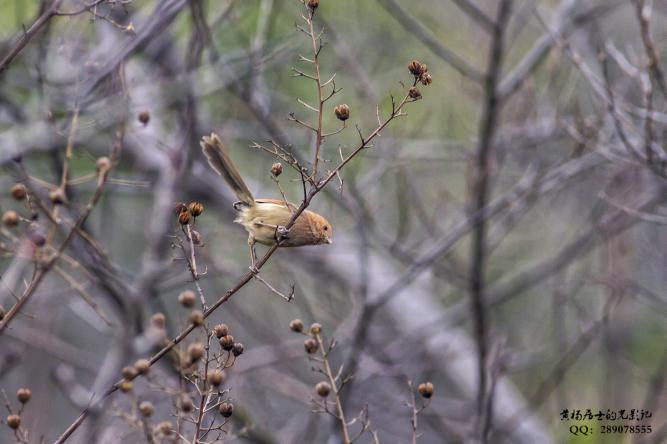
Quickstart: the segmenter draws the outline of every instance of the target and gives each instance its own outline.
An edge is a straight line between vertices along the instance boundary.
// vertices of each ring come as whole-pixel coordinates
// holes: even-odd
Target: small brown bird
[[[217,134],[213,133],[209,136],[204,136],[200,144],[205,155],[211,167],[222,176],[240,200],[233,205],[239,216],[234,220],[245,227],[249,234],[248,241],[250,248],[252,268],[255,268],[256,258],[254,247],[255,243],[271,246],[277,242],[278,238],[283,237],[280,247],[294,247],[311,245],[328,244],[332,243],[333,230],[332,226],[325,218],[318,214],[308,210],[303,211],[296,220],[293,226],[286,235],[282,232],[297,209],[295,204],[275,199],[255,199],[242,178],[238,170],[232,161]]]

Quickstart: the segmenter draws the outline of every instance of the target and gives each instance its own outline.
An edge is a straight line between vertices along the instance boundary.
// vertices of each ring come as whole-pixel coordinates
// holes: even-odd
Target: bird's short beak
[[[330,244],[334,243],[333,242],[332,239],[331,239],[328,237],[325,238],[325,243]]]

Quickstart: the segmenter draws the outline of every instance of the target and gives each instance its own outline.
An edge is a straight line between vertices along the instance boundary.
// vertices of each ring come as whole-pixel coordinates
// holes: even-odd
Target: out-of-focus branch
[[[63,0],[54,0],[51,4],[35,21],[28,29],[24,31],[22,35],[0,62],[0,75],[7,69],[14,59],[40,30],[56,15],[58,7],[62,4]]]
[[[9,324],[36,291],[46,275],[65,251],[74,238],[77,231],[85,222],[102,195],[107,177],[113,166],[116,159],[110,157],[99,170],[96,188],[89,200],[82,210],[74,225],[69,231],[64,239],[54,253],[40,265],[37,272],[33,277],[29,285],[20,297],[7,313],[7,315],[0,322],[0,334],[6,329]],[[124,126],[122,126],[118,137],[122,140],[124,133]]]
[[[480,8],[473,0],[450,0],[455,4],[472,19],[479,23],[482,28],[489,33],[493,32],[494,27],[494,23],[492,19],[483,11]]]
[[[667,99],[667,83],[662,69],[657,54],[651,35],[650,26],[651,10],[644,0],[634,0],[636,16],[639,23],[642,41],[648,60],[648,69],[651,75],[656,81],[661,92]]]
[[[501,107],[497,95],[497,84],[501,73],[504,48],[504,34],[511,12],[511,0],[504,0],[499,4],[484,88],[485,101],[480,126],[480,138],[476,160],[473,211],[479,213],[486,207],[489,193],[490,173],[490,166],[493,154],[492,150],[497,123],[500,118]],[[472,252],[469,276],[471,304],[471,312],[478,351],[478,391],[476,408],[475,439],[482,443],[486,443],[491,424],[491,397],[487,385],[487,323],[485,307],[485,278],[487,254],[486,249],[486,218],[479,218],[473,225]]]
[[[505,101],[520,88],[524,81],[538,69],[547,58],[551,51],[558,41],[554,36],[565,37],[576,28],[591,21],[596,20],[616,9],[620,5],[625,4],[624,0],[611,1],[602,5],[595,5],[572,17],[570,15],[576,6],[581,3],[574,0],[563,0],[555,13],[555,16],[548,29],[536,42],[533,46],[505,77],[500,83],[498,89],[498,96],[501,101]]]
[[[478,83],[482,83],[484,79],[483,75],[475,68],[467,63],[466,61],[444,46],[436,39],[426,27],[406,11],[394,0],[378,0],[381,6],[387,10],[400,24],[423,43],[435,54],[464,76]]]

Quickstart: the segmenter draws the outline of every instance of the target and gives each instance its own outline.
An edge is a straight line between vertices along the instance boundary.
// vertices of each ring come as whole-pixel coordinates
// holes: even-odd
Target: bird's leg
[[[250,251],[251,260],[251,264],[250,269],[253,274],[258,274],[259,272],[258,268],[256,266],[257,258],[255,248],[255,243],[256,243],[254,238],[251,234],[248,238],[248,243]]]
[[[276,227],[275,236],[276,240],[279,242],[287,238],[290,230],[285,227],[286,226],[279,225]]]

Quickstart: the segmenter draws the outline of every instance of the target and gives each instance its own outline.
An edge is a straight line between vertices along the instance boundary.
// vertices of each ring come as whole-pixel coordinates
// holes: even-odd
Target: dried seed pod
[[[26,187],[22,184],[20,183],[16,183],[11,187],[10,191],[11,195],[15,200],[20,201],[24,200],[27,196],[27,191]]]
[[[325,382],[319,382],[315,387],[315,389],[318,395],[324,398],[325,398],[330,394],[331,390],[331,386],[329,383]]]
[[[304,341],[304,345],[305,351],[309,354],[313,354],[317,351],[319,347],[317,342],[314,338],[309,338]]]
[[[96,168],[98,173],[100,172],[104,172],[108,171],[111,167],[111,160],[106,156],[101,156],[103,157],[99,157],[96,161]]]
[[[189,396],[184,394],[180,397],[179,402],[179,406],[182,411],[186,413],[188,413],[192,411],[194,406],[192,400]]]
[[[179,303],[184,307],[189,308],[193,307],[196,301],[196,296],[194,292],[190,290],[185,290],[179,294],[178,299]]]
[[[190,219],[190,212],[186,210],[187,211],[182,211],[178,216],[179,223],[182,225],[186,225],[189,223]]]
[[[171,422],[169,421],[163,421],[156,425],[155,430],[156,434],[161,434],[164,436],[171,436],[173,432],[173,427]]]
[[[15,430],[19,428],[21,423],[21,419],[19,415],[12,414],[8,416],[7,415],[6,421],[7,425],[12,429]]]
[[[204,321],[204,314],[199,310],[193,310],[189,315],[189,321],[196,326],[200,326],[203,325]]]
[[[140,359],[135,362],[134,367],[136,369],[137,373],[141,375],[145,375],[149,372],[150,368],[150,361],[146,359]]]
[[[295,319],[290,322],[289,327],[292,331],[299,333],[303,331],[304,326],[302,321],[299,319]]]
[[[281,163],[277,162],[272,165],[271,171],[272,175],[276,177],[280,175],[283,171],[283,167]]]
[[[32,394],[30,389],[28,388],[19,388],[17,391],[17,397],[18,401],[22,404],[26,404],[31,398]]]
[[[121,374],[127,381],[134,379],[138,374],[138,372],[135,367],[133,367],[127,366],[122,369]]]
[[[59,205],[65,203],[66,199],[65,193],[63,189],[62,188],[58,188],[49,192],[49,198],[51,202],[55,205]]]
[[[425,65],[424,65],[420,62],[416,60],[413,60],[409,63],[408,68],[411,74],[415,76],[417,78],[419,78],[424,71]]]
[[[148,123],[150,120],[150,113],[147,111],[141,111],[138,115],[138,120],[144,125],[148,124]]]
[[[128,393],[133,390],[133,385],[132,381],[125,380],[121,382],[121,383],[119,386],[119,390],[124,393]]]
[[[313,323],[310,327],[310,333],[313,335],[317,335],[321,333],[322,329],[322,328],[321,324],[317,323]]]
[[[190,213],[193,217],[197,217],[201,215],[202,214],[204,210],[204,206],[201,202],[194,201],[189,204],[188,208],[190,212]]]
[[[182,202],[179,202],[175,204],[174,209],[174,213],[177,217],[178,216],[183,212],[186,211],[188,211],[188,208],[186,204]]]
[[[334,108],[334,112],[336,116],[339,120],[344,121],[348,120],[350,116],[350,107],[346,104],[342,104],[340,105],[339,105]]]
[[[3,214],[2,221],[5,226],[10,227],[14,227],[18,225],[20,219],[18,214],[17,212],[12,210],[8,210]]]
[[[233,345],[232,352],[235,357],[237,357],[243,353],[244,351],[244,345],[241,343],[236,343]]]
[[[434,390],[434,385],[430,382],[425,382],[420,384],[419,383],[418,390],[419,394],[423,397],[427,399],[431,398],[433,394]]]
[[[213,332],[217,338],[222,338],[223,336],[227,336],[229,333],[229,327],[225,324],[218,324],[214,326],[213,331]]]
[[[424,73],[419,79],[422,84],[425,85],[430,85],[432,82],[432,78],[430,74],[428,73]]]
[[[164,329],[166,325],[166,318],[164,314],[162,313],[155,313],[151,318],[151,324],[155,327],[160,329]]]
[[[221,385],[224,382],[225,376],[224,372],[216,369],[209,373],[207,378],[209,383],[214,386],[217,387]]]
[[[226,351],[230,351],[233,349],[234,345],[234,339],[232,335],[227,335],[220,338],[219,342],[222,349]]]
[[[191,362],[195,362],[202,358],[204,356],[205,350],[202,344],[198,343],[193,343],[188,346],[187,353],[189,358]]]
[[[232,416],[234,408],[233,404],[228,402],[224,402],[220,404],[218,408],[219,412],[223,417],[228,418]]]
[[[319,0],[308,0],[307,5],[309,9],[310,7],[311,11],[313,11],[318,8],[319,4]]]
[[[409,89],[408,96],[413,99],[419,99],[423,96],[422,95],[420,91],[417,87],[414,86]]]
[[[150,417],[153,415],[154,411],[154,407],[152,403],[148,401],[144,401],[139,404],[139,410],[144,417]]]

